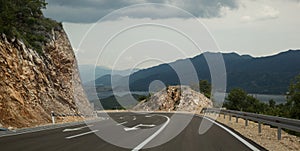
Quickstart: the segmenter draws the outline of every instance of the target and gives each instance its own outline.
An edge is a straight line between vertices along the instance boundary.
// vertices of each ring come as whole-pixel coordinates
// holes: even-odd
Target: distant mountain
[[[240,88],[244,89],[249,93],[272,94],[284,94],[287,92],[291,79],[300,73],[300,50],[288,50],[290,51],[283,52],[276,55],[264,57],[252,57],[248,55],[241,55],[234,53],[222,53],[225,62],[227,77],[227,92],[233,88]],[[166,85],[172,85],[196,83],[198,82],[191,78],[190,81],[180,81],[174,69],[175,68],[181,72],[185,73],[184,76],[189,76],[192,72],[188,68],[189,63],[192,63],[197,73],[198,78],[210,80],[210,72],[205,58],[203,54],[201,54],[193,58],[180,60],[167,64],[163,64],[150,68],[141,70],[129,76],[130,90],[133,91],[147,91],[151,82],[155,80],[160,80]],[[215,55],[215,53],[206,53],[210,55]],[[120,88],[122,85],[122,80],[120,80]]]
[[[107,74],[105,75],[100,77],[93,81],[86,82],[85,85],[89,85],[90,86],[94,84],[96,85],[94,86],[111,86],[112,84],[111,85],[112,81],[111,83],[112,80],[111,79],[115,80],[113,81],[118,81],[125,77],[126,76],[116,75]]]
[[[90,65],[79,65],[79,70],[81,79],[84,84],[90,81],[93,81],[98,78],[112,73],[112,70],[106,67]],[[127,70],[114,70],[113,73],[117,75],[123,76],[127,76],[134,72],[138,71],[140,69],[129,69]]]

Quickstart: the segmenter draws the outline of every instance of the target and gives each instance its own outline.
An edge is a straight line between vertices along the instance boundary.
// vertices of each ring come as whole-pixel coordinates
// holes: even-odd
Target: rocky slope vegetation
[[[193,90],[187,86],[168,86],[167,88],[160,91],[156,93],[149,98],[141,102],[133,108],[133,110],[152,111],[182,111],[195,112],[199,112],[205,107],[212,107],[213,104],[212,101],[207,98],[202,94]]]
[[[87,111],[86,109],[79,110],[78,105],[88,106],[88,102],[83,91],[78,73],[77,63],[70,43],[63,29],[52,30],[51,38],[44,48],[44,52],[42,54],[29,48],[20,40],[7,38],[3,33],[0,37],[0,119],[0,123],[5,127],[25,127],[48,123],[50,123],[51,119],[50,115],[51,111],[58,113],[77,113]]]

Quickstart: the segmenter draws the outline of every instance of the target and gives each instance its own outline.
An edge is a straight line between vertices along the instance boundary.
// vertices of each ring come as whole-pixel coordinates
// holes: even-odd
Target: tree
[[[200,93],[204,94],[207,98],[211,98],[211,93],[212,87],[210,83],[206,80],[202,80],[199,82],[200,92]]]
[[[242,110],[243,108],[242,104],[244,103],[242,102],[245,102],[247,97],[247,93],[244,90],[237,88],[233,89],[229,92],[229,93],[224,104],[224,107],[228,108],[226,109],[235,110]]]
[[[245,102],[241,102],[244,104],[241,105],[243,110],[243,111],[257,113],[264,113],[268,106],[267,104],[261,102],[257,99],[252,96],[247,95]]]
[[[259,113],[264,113],[268,107],[268,105],[266,104],[261,102],[257,99],[252,96],[248,95],[244,90],[237,88],[236,89],[232,89],[228,95],[224,104],[224,107],[231,110],[235,110],[248,112]]]
[[[276,104],[276,102],[272,99],[270,99],[269,102],[269,107],[271,108],[275,108]]]
[[[60,27],[60,24],[50,19],[48,19],[43,16],[42,9],[45,9],[47,4],[44,0],[0,0],[0,34],[4,33],[8,38],[16,38],[23,41],[27,47],[32,48],[38,52],[42,52],[44,44],[48,42],[51,37],[51,30],[56,27]]]
[[[296,119],[300,119],[300,75],[297,75],[292,82],[289,87],[289,91],[287,96],[287,100],[286,107],[289,111],[289,117],[292,118]]]

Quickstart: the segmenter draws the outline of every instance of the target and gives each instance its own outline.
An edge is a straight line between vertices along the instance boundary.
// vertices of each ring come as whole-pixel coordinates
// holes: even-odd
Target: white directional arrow
[[[133,127],[129,128],[128,127],[124,128],[125,131],[129,131],[136,130],[140,129],[140,127],[154,127],[157,125],[151,124],[152,125],[146,124],[139,124]]]
[[[133,116],[133,120],[136,120],[136,116]]]
[[[127,127],[123,129],[126,131],[130,131],[140,129],[136,127],[128,128]]]
[[[133,149],[131,150],[134,151],[139,151],[141,149],[148,143],[152,140],[162,131],[163,131],[170,121],[170,118],[164,115],[155,115],[157,116],[161,116],[166,118],[167,120],[157,131],[141,143]]]
[[[63,132],[77,131],[87,127],[94,126],[92,125],[87,125],[89,126],[85,126],[76,128],[68,129],[64,129]]]
[[[110,118],[106,117],[100,117],[100,119],[104,120],[108,120]]]

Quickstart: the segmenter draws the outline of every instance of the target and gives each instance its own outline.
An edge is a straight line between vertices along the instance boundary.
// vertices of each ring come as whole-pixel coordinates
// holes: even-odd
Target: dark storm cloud
[[[180,8],[185,10],[193,15],[197,17],[208,18],[221,17],[222,13],[221,12],[222,8],[236,9],[239,6],[237,0],[47,0],[48,4],[47,8],[44,12],[46,16],[55,19],[59,21],[68,22],[75,22],[80,23],[95,22],[106,15],[118,9],[132,5],[136,4],[151,3],[166,4],[173,5]],[[192,16],[181,13],[180,14],[178,10],[160,6],[154,5],[150,5],[146,6],[138,7],[133,7],[119,14],[111,17],[110,19],[116,19],[121,16],[122,17],[127,16],[133,18],[151,18],[155,19],[164,18],[186,18]]]

